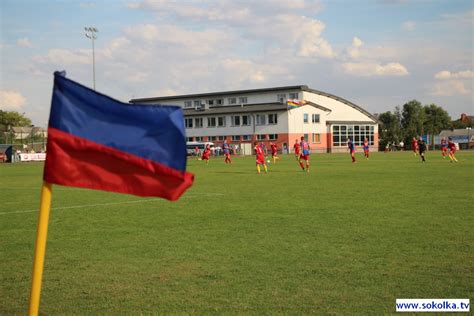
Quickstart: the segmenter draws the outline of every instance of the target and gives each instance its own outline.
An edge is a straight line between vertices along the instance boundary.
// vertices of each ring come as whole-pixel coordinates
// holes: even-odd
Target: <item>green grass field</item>
[[[459,152],[457,165],[442,159],[439,152],[428,153],[426,165],[409,152],[399,153],[374,153],[368,162],[358,153],[358,164],[351,164],[349,154],[312,154],[311,174],[302,173],[292,156],[285,156],[276,165],[270,164],[270,174],[256,174],[253,157],[235,158],[233,165],[225,165],[222,159],[213,159],[207,167],[202,161],[191,160],[187,168],[196,175],[195,185],[177,202],[54,186],[40,312],[46,314],[323,314],[380,314],[395,313],[395,298],[469,298],[474,299],[474,181],[474,153]],[[0,165],[0,314],[25,314],[28,306],[34,245],[43,165],[39,163]]]

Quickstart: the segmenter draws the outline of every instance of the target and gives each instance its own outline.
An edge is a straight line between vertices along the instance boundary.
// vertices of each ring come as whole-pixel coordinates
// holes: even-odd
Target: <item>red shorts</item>
[[[205,154],[202,156],[202,160],[209,160],[209,154]]]
[[[295,155],[298,156],[300,155],[300,152],[299,151],[295,151]]]
[[[442,152],[447,152],[448,150],[448,148],[444,147],[442,147]]]
[[[265,164],[265,159],[264,155],[257,155],[256,158],[256,164],[260,164],[261,165]]]
[[[450,150],[450,154],[453,155],[455,154],[456,150]]]
[[[272,157],[277,156],[277,152],[272,152]]]
[[[302,155],[301,154],[300,159],[308,161],[310,160],[310,156],[308,155]]]

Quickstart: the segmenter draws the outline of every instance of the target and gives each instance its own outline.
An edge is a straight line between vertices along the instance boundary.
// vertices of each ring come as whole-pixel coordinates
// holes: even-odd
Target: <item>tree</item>
[[[381,135],[380,145],[383,149],[387,143],[391,143],[395,142],[397,145],[402,138],[400,116],[401,118],[399,107],[396,107],[395,113],[388,111],[379,115],[379,120],[381,123],[380,132],[381,130],[380,136]]]
[[[416,100],[413,100],[403,105],[403,109],[401,115],[401,125],[403,129],[404,142],[407,144],[410,144],[413,137],[416,137],[424,134],[424,129],[425,113],[423,108],[420,102]]]
[[[24,116],[24,112],[23,114],[15,111],[4,111],[0,110],[0,130],[1,134],[0,136],[2,141],[0,142],[5,143],[6,141],[6,133],[9,132],[11,127],[20,127],[31,126],[32,123],[30,119]]]
[[[434,142],[434,135],[438,135],[442,130],[450,128],[451,124],[451,119],[447,112],[442,108],[433,103],[429,105],[425,105],[423,109],[424,111],[424,120],[423,127],[425,132],[431,135],[431,144],[435,143]]]

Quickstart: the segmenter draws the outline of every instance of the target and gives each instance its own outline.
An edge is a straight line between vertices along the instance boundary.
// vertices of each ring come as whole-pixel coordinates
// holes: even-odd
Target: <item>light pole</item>
[[[467,132],[468,132],[467,147],[468,151],[470,148],[470,133],[471,127],[466,127]]]
[[[95,49],[94,42],[97,37],[98,29],[94,27],[85,27],[85,36],[90,39],[91,39],[92,43],[92,47],[93,67],[93,85],[94,91],[96,86],[95,83]]]

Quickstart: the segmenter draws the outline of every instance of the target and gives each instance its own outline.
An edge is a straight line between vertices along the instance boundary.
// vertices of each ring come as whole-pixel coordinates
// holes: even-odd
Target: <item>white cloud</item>
[[[406,31],[414,31],[416,28],[416,22],[412,21],[406,21],[402,23],[402,29]]]
[[[471,91],[465,87],[463,81],[459,80],[447,80],[449,81],[444,81],[438,82],[435,84],[433,89],[430,94],[437,96],[444,96],[465,95],[471,93]]]
[[[33,60],[38,63],[45,64],[51,64],[55,65],[64,66],[76,64],[92,64],[92,54],[91,50],[85,50],[83,49],[75,51],[72,51],[64,49],[49,49],[47,56],[37,56],[33,57]]]
[[[2,110],[11,111],[17,111],[21,109],[26,102],[26,99],[19,92],[8,90],[0,90],[0,107]]]
[[[474,78],[474,72],[470,70],[458,71],[460,72],[454,73],[449,72],[451,71],[444,70],[435,74],[435,78],[440,80],[453,79],[467,79]]]
[[[351,58],[356,59],[360,57],[360,48],[363,44],[362,39],[361,41],[358,37],[354,37],[352,43],[352,44],[348,49],[348,54]]]
[[[17,44],[18,46],[31,48],[32,46],[32,45],[31,41],[27,38],[21,38],[17,40]]]
[[[367,77],[374,76],[404,76],[409,74],[405,66],[404,66],[399,63],[388,63],[384,65],[379,63],[373,62],[350,62],[346,63],[343,63],[342,66],[345,72],[345,73],[358,76],[363,76]]]

